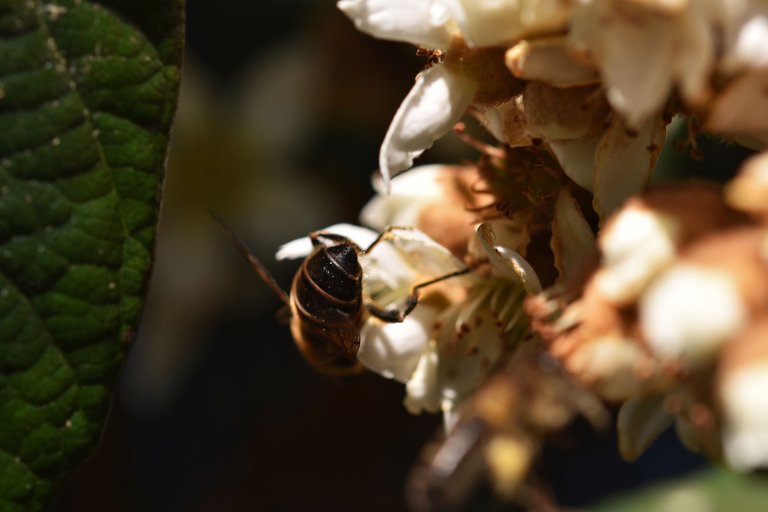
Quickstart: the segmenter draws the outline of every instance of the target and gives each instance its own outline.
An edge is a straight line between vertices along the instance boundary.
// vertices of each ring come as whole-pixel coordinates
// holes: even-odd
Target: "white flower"
[[[706,130],[723,133],[750,147],[763,148],[768,144],[768,123],[762,114],[768,106],[768,101],[762,92],[768,83],[768,5],[758,0],[652,0],[641,2],[628,2],[621,0],[581,0],[574,9],[569,39],[576,51],[588,56],[600,70],[607,97],[612,107],[620,113],[629,127],[638,130],[666,106],[673,91],[677,92],[682,103],[702,119]]]
[[[558,87],[535,82],[527,84],[521,96],[499,106],[483,109],[481,113],[486,125],[493,134],[513,147],[530,145],[533,138],[544,139],[556,157],[566,175],[583,188],[593,193],[595,210],[604,218],[613,212],[629,197],[640,192],[647,183],[664,143],[666,128],[660,111],[643,121],[637,129],[630,129],[622,117],[611,110],[598,86]]]
[[[527,322],[522,305],[526,293],[540,292],[541,286],[535,273],[524,259],[513,250],[495,244],[493,230],[487,225],[481,225],[477,235],[490,263],[492,278],[482,278],[474,274],[451,278],[421,291],[419,304],[402,323],[387,323],[371,315],[360,329],[361,342],[357,357],[367,368],[384,376],[406,383],[406,407],[413,413],[443,411],[448,422],[456,419],[456,406],[483,381],[502,355],[524,338]],[[402,308],[414,285],[461,270],[464,266],[450,252],[417,230],[403,230],[359,257],[364,270],[363,298],[383,308]],[[342,224],[323,229],[348,237],[365,248],[377,234],[364,228]],[[302,257],[312,249],[308,239],[304,238],[284,245],[279,252],[280,257]]]
[[[353,20],[357,28],[379,38],[404,41],[434,49],[447,49],[457,40],[459,46],[482,47],[501,45],[520,37],[530,31],[556,30],[564,25],[567,14],[567,3],[558,0],[397,0],[342,0],[336,5]],[[483,76],[472,76],[457,63],[453,66],[446,64],[436,64],[418,75],[414,86],[397,111],[382,144],[379,157],[380,171],[386,184],[392,176],[411,167],[414,159],[450,130],[471,104],[481,86],[488,82]]]
[[[719,18],[723,31],[723,55],[719,70],[726,75],[733,75],[740,72],[751,70],[765,69],[768,65],[768,54],[765,50],[768,46],[768,5],[759,0],[720,0]]]
[[[637,128],[662,108],[666,102],[673,86],[677,85],[685,101],[694,104],[701,103],[709,92],[709,77],[715,63],[715,2],[711,0],[684,0],[677,2],[654,1],[644,2],[626,2],[619,0],[582,0],[574,10],[570,38],[574,47],[591,55],[601,70],[609,102],[622,115],[631,127]]]
[[[722,0],[718,19],[723,32],[723,54],[718,71],[728,81],[724,88],[714,99],[708,110],[704,125],[707,130],[725,134],[744,145],[756,149],[768,148],[768,122],[764,113],[768,107],[768,101],[764,92],[768,84],[768,6],[763,2],[751,0]]]
[[[414,168],[409,172],[391,181],[388,191],[384,182],[378,176],[374,176],[372,183],[377,195],[366,204],[360,214],[360,220],[366,225],[379,230],[383,229],[389,226],[411,226],[420,227],[420,219],[424,210],[452,195],[449,189],[451,185],[451,179],[456,173],[451,172],[452,167],[443,165],[428,165]]]
[[[653,282],[640,301],[640,324],[651,348],[660,359],[668,361],[681,359],[690,366],[695,366],[711,360],[723,343],[736,334],[745,325],[748,318],[747,306],[741,296],[741,292],[734,284],[730,275],[718,273],[717,271],[684,264],[677,264],[666,271]]]
[[[446,48],[454,37],[461,36],[470,47],[484,47],[500,45],[520,38],[531,32],[555,31],[563,27],[567,19],[569,2],[562,0],[339,0],[337,7],[353,20],[358,29],[378,38],[407,42],[431,48]]]
[[[627,304],[635,300],[660,270],[674,261],[677,251],[677,240],[678,230],[675,220],[660,213],[633,203],[618,213],[606,227],[599,239],[599,245],[602,252],[602,267],[596,275],[597,290],[610,301],[617,304]]]
[[[726,458],[731,466],[739,470],[749,470],[768,466],[768,364],[763,360],[732,373],[721,385],[720,393],[724,406],[727,423],[724,434],[724,446]]]
[[[743,164],[737,175],[726,185],[725,192],[726,201],[732,206],[742,211],[764,216],[768,213],[768,152],[764,152],[750,158]]]
[[[489,225],[483,224],[478,228],[477,236],[491,266],[492,278],[480,278],[470,274],[468,293],[463,300],[454,302],[434,317],[425,351],[407,387],[406,407],[412,412],[443,410],[448,428],[457,420],[457,406],[480,385],[502,356],[523,339],[526,333],[527,319],[523,311],[523,300],[527,293],[535,293],[541,290],[537,276],[526,261],[513,250],[495,244],[493,232]]]
[[[766,342],[768,331],[768,319],[764,316],[751,324],[743,335],[726,346],[720,362],[718,389],[718,396],[724,416],[723,446],[726,458],[731,466],[739,470],[749,470],[768,467],[768,353]]]
[[[378,174],[373,177],[373,185],[377,193],[364,207],[360,215],[362,223],[377,230],[382,230],[389,226],[412,226],[422,231],[434,240],[451,251],[457,258],[463,258],[467,251],[468,242],[474,238],[474,229],[477,222],[477,213],[472,209],[481,205],[483,198],[471,193],[472,188],[480,179],[480,174],[476,166],[429,165],[417,167],[393,180],[388,191],[384,182]]]

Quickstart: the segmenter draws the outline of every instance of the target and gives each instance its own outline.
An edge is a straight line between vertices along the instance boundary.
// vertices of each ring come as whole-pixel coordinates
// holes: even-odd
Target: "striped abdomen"
[[[362,321],[363,310],[362,293],[362,270],[358,260],[359,248],[349,240],[314,240],[316,247],[313,253],[307,258],[294,278],[291,291],[291,307],[292,313],[291,328],[294,339],[306,358],[320,369],[332,374],[353,373],[361,368],[356,356],[359,345],[359,331]]]

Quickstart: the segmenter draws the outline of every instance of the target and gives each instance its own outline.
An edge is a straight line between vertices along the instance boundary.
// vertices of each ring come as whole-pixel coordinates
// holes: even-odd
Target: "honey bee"
[[[412,287],[402,310],[380,308],[365,297],[363,291],[363,272],[359,258],[367,254],[382,242],[392,238],[397,231],[411,228],[390,227],[383,231],[368,248],[363,249],[347,237],[329,232],[317,231],[309,235],[313,249],[300,266],[292,282],[289,294],[283,290],[264,266],[232,231],[220,221],[214,217],[228,234],[241,254],[251,265],[253,269],[286,306],[290,314],[290,329],[297,346],[304,357],[312,366],[323,373],[339,376],[360,373],[363,368],[357,357],[360,340],[360,329],[370,314],[389,323],[402,322],[418,303],[420,289],[443,280],[468,273],[470,269],[463,269],[418,284]]]

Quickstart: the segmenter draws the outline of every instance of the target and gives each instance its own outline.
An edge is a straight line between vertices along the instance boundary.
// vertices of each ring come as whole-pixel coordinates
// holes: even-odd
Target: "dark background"
[[[173,137],[153,279],[140,333],[129,354],[117,388],[112,412],[100,447],[70,481],[53,509],[57,511],[358,511],[403,511],[405,480],[424,443],[440,429],[440,417],[408,415],[402,405],[404,386],[372,375],[336,380],[315,373],[298,355],[287,328],[274,319],[280,304],[240,257],[209,215],[209,209],[224,217],[287,288],[297,263],[277,263],[271,256],[279,244],[335,222],[353,221],[371,195],[370,176],[375,169],[379,144],[396,109],[423,63],[410,45],[376,41],[357,32],[331,1],[279,0],[255,2],[242,0],[188,1],[187,48],[181,98]],[[700,463],[667,434],[640,462],[630,466],[618,460],[610,434],[547,452],[544,465],[562,503],[581,507],[598,497],[692,468]],[[452,163],[472,154],[450,136],[426,157]]]

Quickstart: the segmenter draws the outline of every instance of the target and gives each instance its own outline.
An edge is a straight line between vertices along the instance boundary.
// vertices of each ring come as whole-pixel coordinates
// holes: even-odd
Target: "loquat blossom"
[[[474,236],[474,227],[477,222],[477,215],[471,210],[480,205],[481,198],[472,193],[473,186],[480,178],[476,166],[429,165],[417,167],[391,181],[389,191],[380,176],[376,175],[372,179],[373,187],[377,194],[366,204],[360,214],[361,223],[379,231],[384,230],[388,226],[412,226],[425,233],[441,245],[447,248],[458,258],[462,258],[466,255],[469,242]]]
[[[698,183],[675,184],[653,189],[631,201],[610,220],[598,238],[600,261],[579,290],[552,292],[527,301],[534,328],[548,344],[548,350],[580,382],[606,400],[621,404],[618,421],[620,451],[627,460],[637,458],[665,428],[673,424],[685,445],[714,459],[724,457],[733,468],[749,469],[768,465],[768,424],[762,414],[766,379],[765,314],[768,309],[768,228],[764,223],[761,193],[763,155],[749,160],[725,196],[720,187]],[[744,208],[752,218],[726,204],[726,197],[731,205]]]
[[[490,226],[481,226],[477,234],[490,266],[490,276],[481,276],[474,273],[451,278],[421,290],[419,304],[402,323],[388,323],[370,315],[360,330],[359,360],[368,369],[406,384],[405,406],[411,412],[443,412],[448,427],[456,421],[456,407],[485,379],[503,355],[512,351],[525,335],[527,322],[522,306],[526,293],[535,293],[541,290],[536,274],[523,258],[513,250],[494,244]],[[364,271],[363,284],[364,299],[386,309],[402,309],[413,286],[463,269],[464,265],[447,250],[417,229],[394,230],[394,235],[374,249],[361,255],[360,260]],[[378,233],[359,226],[340,224],[321,230],[345,236],[364,249],[376,239]],[[311,252],[311,243],[307,237],[283,245],[276,255],[280,259],[304,257]]]
[[[504,66],[502,53],[482,49],[500,47],[529,33],[560,29],[566,21],[568,3],[557,0],[513,2],[509,1],[422,0],[389,2],[382,0],[340,0],[336,6],[353,20],[357,28],[378,38],[407,42],[430,49],[446,51],[443,62],[436,63],[418,75],[415,84],[397,111],[381,146],[379,164],[385,183],[394,175],[411,167],[415,158],[451,129],[472,103],[494,105],[511,98],[517,89],[517,82]]]
[[[555,155],[567,176],[594,195],[594,208],[603,220],[646,185],[662,149],[668,120],[677,112],[698,114],[706,130],[723,133],[751,147],[762,147],[768,140],[768,125],[754,102],[768,102],[760,92],[766,85],[767,8],[755,0],[702,0],[635,2],[624,0],[582,0],[574,4],[556,0],[535,2],[434,0],[411,2],[372,0],[341,0],[337,5],[363,31],[380,38],[406,42],[440,51],[438,60],[421,73],[395,115],[381,147],[379,165],[385,187],[392,176],[410,168],[421,153],[449,131],[467,110],[474,112],[493,135],[513,148],[543,144]]]
[[[411,3],[343,0],[337,4],[360,29],[376,37],[404,41],[441,50],[442,59],[418,75],[414,86],[397,111],[381,146],[379,168],[386,187],[392,176],[411,167],[415,158],[446,134],[471,106],[494,136],[514,147],[529,146],[540,140],[547,142],[570,178],[595,195],[595,208],[602,215],[607,215],[646,184],[662,146],[665,132],[661,109],[640,126],[631,129],[621,117],[613,113],[603,98],[596,69],[575,59],[564,36],[537,38],[539,34],[556,33],[566,27],[570,10],[567,4],[558,2],[462,2],[436,1]],[[485,30],[476,34],[472,27],[481,25]],[[521,38],[533,36],[530,42]]]
[[[737,469],[746,470],[768,467],[768,396],[765,392],[768,387],[768,351],[765,341],[768,334],[768,320],[764,317],[756,322],[726,350],[718,374],[718,398],[724,413],[723,440],[725,457],[731,466]]]
[[[367,369],[405,384],[404,406],[412,413],[442,412],[448,437],[436,453],[432,469],[442,475],[461,456],[486,471],[500,496],[519,497],[544,441],[580,415],[597,424],[606,422],[604,403],[618,406],[619,451],[628,461],[639,457],[665,429],[673,426],[685,446],[741,470],[768,467],[768,348],[768,155],[753,156],[726,187],[697,181],[648,185],[665,143],[667,125],[673,116],[689,116],[689,145],[700,131],[718,133],[755,149],[768,146],[768,4],[761,0],[339,0],[337,6],[361,30],[375,37],[414,44],[433,53],[395,114],[380,149],[374,197],[360,213],[363,226],[339,225],[326,228],[366,248],[388,228],[386,241],[361,254],[364,302],[401,311],[415,288],[420,302],[401,323],[389,323],[369,314],[360,330],[359,360]],[[475,163],[413,167],[415,159],[451,129],[481,154]],[[468,112],[476,117],[498,146],[473,138],[460,120]],[[312,248],[306,238],[283,245],[277,258],[306,256]]]
[[[582,0],[575,5],[569,38],[572,47],[588,56],[600,69],[608,100],[614,109],[623,115],[629,127],[636,129],[662,109],[668,100],[672,87],[678,86],[685,103],[700,104],[710,93],[709,76],[714,66],[716,45],[714,23],[717,18],[718,1],[700,0],[634,2],[621,0]]]

